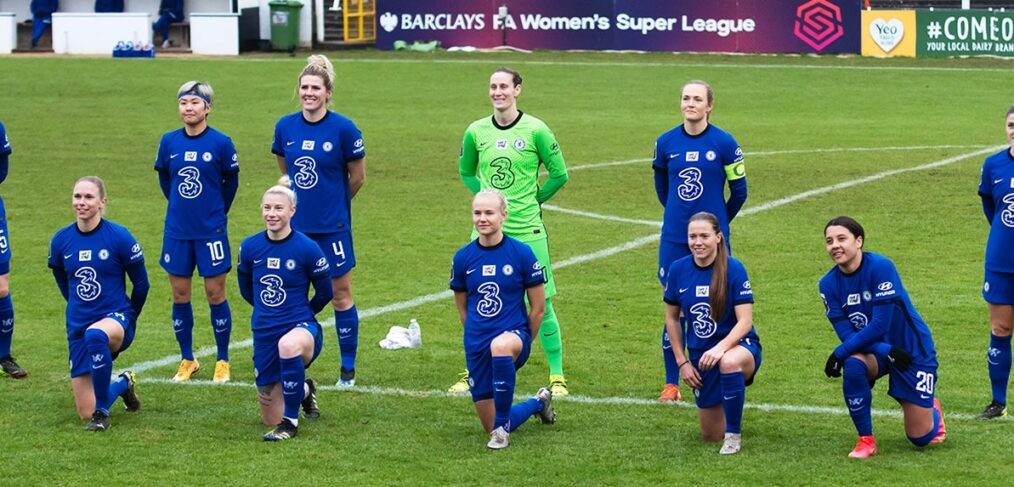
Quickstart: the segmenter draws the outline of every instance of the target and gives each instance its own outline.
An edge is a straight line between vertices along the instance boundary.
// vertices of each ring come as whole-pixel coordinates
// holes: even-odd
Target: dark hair
[[[718,243],[717,254],[712,266],[712,274],[709,293],[709,302],[712,312],[712,316],[716,324],[723,317],[728,300],[728,252],[718,219],[714,214],[707,212],[699,212],[690,217],[688,224],[697,221],[704,221],[710,224],[715,234],[723,237]]]
[[[1014,105],[1012,105],[1008,110],[1005,116],[1005,119],[1011,115],[1012,114],[1014,114]]]
[[[865,244],[865,232],[861,224],[853,218],[846,216],[840,216],[833,218],[825,225],[824,230],[826,236],[827,229],[832,226],[840,226],[845,228],[856,238],[862,238]]]
[[[492,74],[501,73],[506,73],[512,76],[512,82],[514,86],[521,85],[522,83],[522,78],[520,74],[515,70],[507,67],[502,66],[494,70]]]

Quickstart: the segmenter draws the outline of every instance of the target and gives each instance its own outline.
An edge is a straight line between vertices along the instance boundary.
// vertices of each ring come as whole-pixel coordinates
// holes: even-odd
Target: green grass
[[[293,95],[302,60],[267,55],[227,59],[159,59],[152,61],[39,57],[9,57],[0,64],[1,114],[14,147],[10,177],[0,188],[7,206],[14,259],[10,282],[17,312],[14,353],[31,374],[27,381],[0,380],[0,425],[5,435],[0,463],[6,485],[97,483],[262,484],[298,479],[305,483],[426,484],[653,484],[667,482],[726,484],[973,483],[1011,477],[1009,421],[982,423],[968,419],[989,401],[984,355],[988,331],[980,290],[985,226],[976,194],[982,156],[966,157],[946,166],[886,177],[755,212],[764,203],[886,171],[919,166],[1003,144],[1002,116],[1009,103],[1009,63],[997,60],[882,60],[824,57],[564,53],[415,55],[366,51],[333,53],[338,76],[334,108],[355,120],[367,138],[367,182],[353,206],[358,265],[352,281],[361,312],[443,291],[450,258],[469,236],[468,193],[456,176],[459,141],[467,124],[490,113],[485,87],[488,73],[502,63],[519,68],[526,80],[519,105],[553,127],[572,170],[569,184],[550,202],[558,207],[639,220],[660,220],[648,159],[656,136],[679,122],[677,91],[688,78],[708,79],[717,92],[713,122],[734,134],[747,153],[750,194],[745,214],[731,225],[734,250],[749,270],[756,295],[755,319],[765,350],[763,368],[747,396],[748,404],[831,407],[840,413],[747,409],[744,422],[744,451],[733,458],[718,457],[718,446],[700,442],[693,408],[651,404],[663,381],[658,342],[662,324],[655,242],[556,270],[560,293],[554,302],[563,328],[567,375],[573,393],[594,401],[558,400],[559,423],[551,427],[526,423],[505,452],[490,453],[469,400],[433,394],[448,387],[464,364],[456,312],[448,298],[363,319],[357,382],[369,392],[321,391],[322,419],[302,422],[300,437],[283,445],[264,444],[252,383],[250,348],[233,350],[233,387],[166,384],[175,366],[158,367],[140,374],[143,409],[138,415],[114,411],[111,432],[85,435],[74,410],[67,374],[62,300],[45,265],[49,238],[71,220],[70,187],[81,175],[98,174],[107,181],[110,199],[108,218],[128,226],[147,251],[152,288],[134,346],[116,361],[119,369],[176,354],[167,279],[157,263],[165,205],[152,165],[160,134],[179,126],[173,94],[188,79],[208,80],[217,90],[211,124],[232,137],[240,154],[241,188],[229,220],[232,245],[262,228],[257,207],[262,191],[278,177],[270,146],[274,121],[298,107]],[[947,443],[920,451],[906,442],[898,415],[875,417],[881,454],[866,462],[847,461],[855,433],[841,403],[840,382],[823,378],[823,361],[836,342],[817,295],[817,280],[831,266],[822,245],[822,224],[839,213],[855,216],[868,228],[867,248],[893,258],[917,307],[932,328],[940,360],[939,395],[949,418]],[[658,227],[545,211],[556,263],[652,235]],[[423,326],[424,349],[390,352],[375,346],[390,327],[415,317]],[[339,365],[335,334],[328,328],[324,352],[308,373],[323,384],[334,383]],[[537,350],[519,376],[518,393],[533,393],[546,378],[545,357]],[[249,309],[229,279],[235,341],[249,338]],[[199,283],[195,288],[195,343],[199,348],[214,344]],[[874,392],[876,410],[899,411],[883,383]],[[637,159],[633,164],[579,169],[581,165]],[[809,152],[817,149],[894,148],[894,150]],[[201,377],[209,378],[213,363],[207,357]]]

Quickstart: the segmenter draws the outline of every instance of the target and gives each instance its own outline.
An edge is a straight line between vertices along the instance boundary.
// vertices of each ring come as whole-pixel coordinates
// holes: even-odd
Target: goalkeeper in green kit
[[[541,217],[541,204],[550,199],[567,181],[568,177],[563,155],[552,131],[540,120],[517,109],[517,98],[522,90],[522,78],[515,70],[502,67],[495,70],[490,77],[489,94],[494,111],[493,115],[473,122],[465,132],[462,144],[459,172],[464,183],[473,194],[488,188],[499,190],[508,201],[507,218],[503,227],[504,233],[530,246],[545,272],[546,309],[539,331],[539,339],[546,354],[550,370],[550,390],[554,396],[564,396],[568,394],[563,368],[561,331],[551,300],[557,292],[550,262],[547,231]],[[467,370],[448,392],[463,393],[469,390]],[[540,187],[538,180],[539,169],[544,165],[550,176]],[[484,272],[517,272],[507,266],[503,269],[480,269]],[[494,289],[487,298],[491,301],[498,300]],[[484,307],[487,312],[498,311],[496,306]],[[477,236],[473,228],[473,239]]]

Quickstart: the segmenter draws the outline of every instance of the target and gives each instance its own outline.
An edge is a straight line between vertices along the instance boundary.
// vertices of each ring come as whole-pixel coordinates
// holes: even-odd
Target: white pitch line
[[[941,149],[957,149],[980,148],[987,147],[983,145],[924,145],[922,146],[897,146],[875,147],[841,148],[828,148],[779,150],[746,152],[745,157],[750,158],[777,155],[820,153],[865,152],[896,151],[928,150]],[[641,158],[627,160],[584,164],[568,167],[568,171],[573,171],[605,167],[618,166],[647,162],[651,162],[652,158]],[[543,176],[547,173],[542,170]]]
[[[775,208],[806,198],[878,180],[893,175],[939,167],[971,157],[981,155],[998,150],[1005,146],[996,146],[914,167],[888,170],[858,179],[819,188],[744,209],[740,212],[739,216],[746,216]],[[572,257],[554,264],[554,268],[561,269],[569,266],[603,258],[657,241],[659,234],[654,234],[591,253]],[[360,318],[369,318],[389,312],[411,308],[419,305],[452,297],[453,293],[449,289],[408,300],[379,307],[366,309],[360,312]],[[127,368],[136,372],[140,372],[177,363],[179,359],[178,355],[171,355],[158,359],[139,363]],[[601,217],[616,221],[622,217],[616,217],[554,207],[562,211],[593,218]],[[216,354],[215,347],[205,347],[194,352],[195,359]],[[230,350],[252,347],[252,338],[230,344]],[[321,323],[324,327],[333,326],[333,317]],[[634,222],[649,224],[642,220],[630,220]]]
[[[746,216],[768,210],[810,197],[874,181],[898,174],[929,169],[946,165],[975,156],[982,155],[996,151],[1007,146],[992,146],[974,152],[956,156],[913,167],[895,169],[884,171],[854,180],[818,188],[744,209],[738,214],[739,217]],[[662,222],[636,219],[563,208],[555,205],[543,204],[542,208],[567,214],[602,220],[662,227]]]
[[[332,385],[317,385],[317,391],[331,391],[343,393],[353,393],[389,396],[427,398],[453,398],[470,399],[467,394],[452,394],[442,390],[413,390],[394,387],[360,386],[345,388]],[[661,403],[656,400],[630,397],[596,397],[577,395],[553,397],[553,402],[570,402],[597,405],[628,405],[662,407],[680,407],[688,409],[696,409],[695,404],[689,401],[681,401],[673,403]],[[848,410],[844,406],[838,407],[756,403],[747,402],[744,408],[770,412],[780,412],[837,415],[849,415]],[[162,384],[213,387],[221,387],[256,388],[254,383],[232,381],[222,385],[208,380],[192,380],[188,382],[178,383],[166,378],[143,378],[138,381],[143,384]],[[874,409],[870,412],[873,416],[899,418],[903,416],[900,410],[892,410]],[[945,420],[953,419],[968,420],[976,419],[974,414],[945,412]],[[529,399],[528,395],[516,394],[514,399],[519,400]],[[1014,418],[1003,418],[1003,420],[1014,420]]]
[[[997,151],[1005,146],[998,145],[972,152],[913,167],[894,169],[880,172],[872,175],[849,181],[819,188],[783,198],[752,207],[744,208],[738,216],[745,216],[761,212],[797,201],[806,198],[867,183],[895,175],[935,168],[951,164],[972,157],[984,155]]]
[[[572,215],[581,216],[603,220],[652,226],[657,228],[661,228],[662,222],[648,220],[632,219],[610,215],[601,214],[564,208],[555,205],[543,203],[541,207],[549,210]]]

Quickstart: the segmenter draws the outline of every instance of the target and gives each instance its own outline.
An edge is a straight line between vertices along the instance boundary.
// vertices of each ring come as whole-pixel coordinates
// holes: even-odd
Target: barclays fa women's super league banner
[[[555,49],[822,53],[860,53],[861,0],[489,0],[383,0],[378,3],[377,48],[391,49],[395,41],[440,41],[444,47],[467,46],[486,48],[507,45],[527,49]]]

